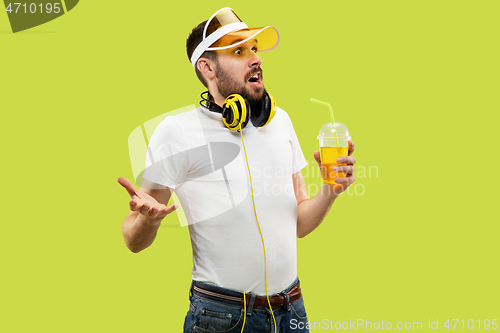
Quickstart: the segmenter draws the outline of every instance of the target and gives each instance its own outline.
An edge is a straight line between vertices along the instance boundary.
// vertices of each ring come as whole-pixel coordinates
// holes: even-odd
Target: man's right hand
[[[119,177],[118,182],[126,189],[130,196],[132,200],[129,201],[130,210],[134,212],[138,212],[149,224],[159,224],[164,217],[172,212],[179,207],[177,204],[172,205],[168,207],[164,204],[159,203],[155,198],[144,192],[136,189],[132,183],[127,179],[123,177]]]

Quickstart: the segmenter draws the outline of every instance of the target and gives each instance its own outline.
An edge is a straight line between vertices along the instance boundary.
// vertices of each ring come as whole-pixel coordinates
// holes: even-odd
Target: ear
[[[208,80],[212,80],[216,75],[215,64],[212,60],[205,58],[200,58],[197,63],[197,68]]]

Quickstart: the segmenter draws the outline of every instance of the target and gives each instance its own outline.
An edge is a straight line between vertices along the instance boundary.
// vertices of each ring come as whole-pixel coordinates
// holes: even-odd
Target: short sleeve
[[[146,159],[146,168],[144,172],[143,178],[149,181],[166,186],[173,189],[177,187],[185,181],[188,169],[188,156],[187,152],[188,148],[186,142],[182,129],[172,116],[168,116],[157,127],[154,132],[149,143]]]
[[[301,149],[300,144],[299,142],[292,123],[290,118],[289,118],[288,114],[285,113],[288,120],[291,134],[292,152],[293,156],[292,169],[292,174],[294,174],[298,172],[302,169],[308,164]]]

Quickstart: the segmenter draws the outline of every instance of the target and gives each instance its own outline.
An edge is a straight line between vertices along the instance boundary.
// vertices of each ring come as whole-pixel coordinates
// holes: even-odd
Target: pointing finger
[[[137,191],[132,183],[127,179],[123,177],[119,177],[117,180],[127,191],[132,198],[138,196]]]

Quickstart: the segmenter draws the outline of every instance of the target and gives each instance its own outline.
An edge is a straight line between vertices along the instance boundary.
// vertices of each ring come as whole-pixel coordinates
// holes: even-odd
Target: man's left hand
[[[331,184],[330,187],[334,195],[339,195],[343,192],[355,181],[354,170],[354,165],[356,161],[356,157],[350,156],[353,154],[355,147],[353,142],[349,140],[348,145],[348,156],[345,156],[337,158],[337,163],[347,165],[335,167],[333,171],[346,173],[346,178],[336,178],[335,180],[336,184]],[[317,162],[319,167],[321,168],[321,163],[320,154],[317,150],[314,154],[314,157]]]

